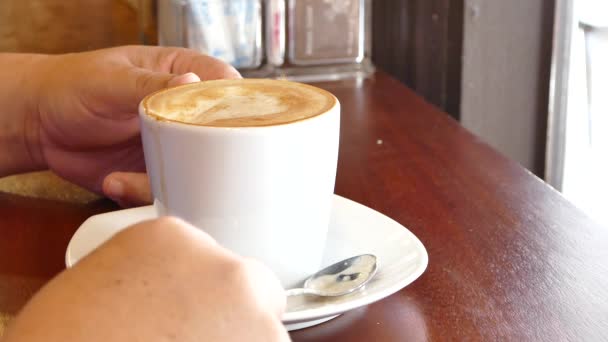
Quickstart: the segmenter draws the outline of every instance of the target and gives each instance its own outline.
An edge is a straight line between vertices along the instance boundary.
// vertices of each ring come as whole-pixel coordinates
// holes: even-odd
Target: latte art
[[[259,79],[242,79],[238,80],[221,80],[207,81],[185,85],[160,91],[149,96],[144,101],[144,106],[147,114],[156,118],[196,125],[211,126],[234,127],[262,126],[277,125],[306,119],[325,112],[334,105],[336,100],[330,93],[318,88],[303,84],[286,81]]]

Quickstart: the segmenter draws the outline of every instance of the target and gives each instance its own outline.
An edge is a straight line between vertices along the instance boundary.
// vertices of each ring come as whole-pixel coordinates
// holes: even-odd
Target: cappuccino
[[[147,114],[159,120],[166,120],[195,125],[223,127],[246,127],[279,125],[302,120],[313,117],[326,112],[335,105],[336,101],[335,97],[325,90],[304,84],[286,81],[262,79],[239,79],[235,80],[215,80],[189,84],[163,90],[150,95],[142,102]]]
[[[199,82],[163,90],[148,96],[140,103],[139,114],[143,149],[157,216],[170,215],[179,217],[208,233],[222,246],[243,256],[260,260],[273,270],[286,288],[294,287],[304,278],[320,269],[331,212],[338,154],[340,123],[340,104],[332,94],[311,86],[292,82],[273,80],[242,79]]]

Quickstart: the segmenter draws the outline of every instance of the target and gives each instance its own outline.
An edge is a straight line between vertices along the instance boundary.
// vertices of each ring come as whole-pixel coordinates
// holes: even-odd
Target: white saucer
[[[314,298],[298,297],[290,298],[283,320],[288,330],[295,330],[322,323],[342,313],[380,300],[398,291],[414,281],[425,271],[428,261],[428,256],[424,247],[417,237],[407,229],[395,221],[376,211],[348,199],[334,195],[332,216],[324,258],[324,264],[328,265],[354,255],[369,253],[375,254],[378,258],[379,267],[375,278],[362,290],[346,296],[334,298]],[[122,210],[93,216],[83,223],[71,239],[66,252],[66,265],[69,267],[117,232],[134,223],[155,217],[155,212],[152,206]]]

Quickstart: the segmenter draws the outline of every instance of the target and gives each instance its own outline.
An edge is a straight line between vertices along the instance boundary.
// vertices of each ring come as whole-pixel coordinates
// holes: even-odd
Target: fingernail
[[[230,69],[227,71],[225,76],[224,77],[224,78],[231,79],[241,79],[242,77],[239,71],[235,68],[231,66],[230,65]]]
[[[196,74],[192,72],[190,72],[177,76],[170,80],[168,84],[169,86],[173,86],[190,83],[198,82],[201,80],[200,79]]]
[[[123,183],[115,179],[111,179],[107,181],[106,190],[106,195],[114,199],[120,198],[123,196],[124,192],[124,187]]]

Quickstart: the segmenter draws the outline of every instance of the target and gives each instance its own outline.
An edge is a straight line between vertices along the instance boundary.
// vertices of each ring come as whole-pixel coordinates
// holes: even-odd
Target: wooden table
[[[498,153],[447,116],[382,72],[361,84],[351,81],[321,84],[339,98],[343,107],[341,146],[336,189],[337,193],[384,213],[406,226],[419,237],[429,251],[429,268],[416,282],[390,297],[368,307],[352,311],[323,325],[292,333],[294,341],[409,341],[432,340],[564,340],[593,341],[608,340],[608,229],[593,222],[555,191],[523,168]],[[13,315],[42,284],[63,268],[63,256],[68,240],[79,225],[91,214],[117,209],[114,205],[104,200],[82,205],[40,200],[4,194],[0,200],[0,313]]]

